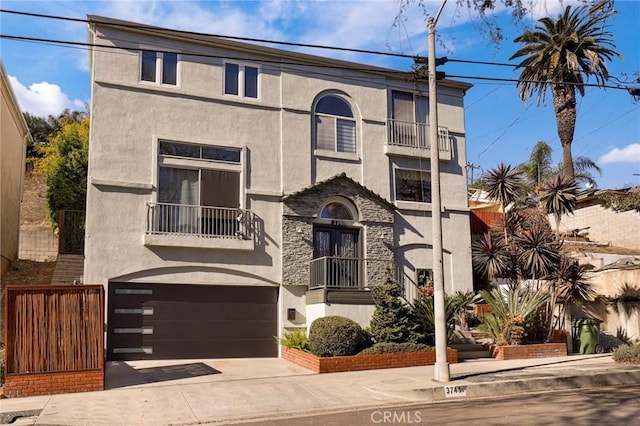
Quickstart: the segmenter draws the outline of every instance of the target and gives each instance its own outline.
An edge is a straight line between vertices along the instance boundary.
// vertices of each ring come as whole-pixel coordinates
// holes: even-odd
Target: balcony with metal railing
[[[322,257],[314,259],[310,263],[310,275],[309,290],[320,289],[330,289],[359,290],[366,291],[374,287],[382,285],[388,274],[391,274],[392,278],[402,283],[403,279],[402,270],[393,261],[380,259],[353,258],[337,257]]]
[[[388,135],[384,153],[388,155],[413,156],[430,158],[429,126],[425,123],[403,121],[389,118],[387,122]],[[452,158],[452,145],[448,129],[444,127],[438,127],[439,160],[450,161]]]
[[[165,246],[214,248],[248,250],[253,250],[254,246],[253,238],[255,231],[254,216],[251,211],[237,208],[211,207],[164,203],[147,203],[146,228],[144,244],[150,246]]]

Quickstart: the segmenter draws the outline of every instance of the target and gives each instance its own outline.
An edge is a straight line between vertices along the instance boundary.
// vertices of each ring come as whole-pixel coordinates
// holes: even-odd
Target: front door
[[[322,267],[322,277],[324,281],[324,285],[328,287],[359,287],[360,265],[361,261],[359,258],[359,230],[352,228],[333,226],[318,226],[314,226],[314,259],[323,258]]]

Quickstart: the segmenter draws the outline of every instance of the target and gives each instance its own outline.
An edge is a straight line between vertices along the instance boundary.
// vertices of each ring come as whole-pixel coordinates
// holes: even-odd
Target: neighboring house
[[[366,326],[374,309],[369,289],[382,283],[388,270],[403,283],[409,300],[416,294],[416,284],[430,285],[432,225],[426,84],[411,81],[412,74],[277,49],[90,16],[92,98],[84,278],[87,284],[103,283],[107,291],[107,359],[278,356],[273,337],[288,329],[307,328],[316,317],[343,314]],[[464,95],[471,85],[445,79],[438,84],[445,292],[472,289],[469,213],[466,201]]]
[[[618,212],[614,209],[603,206],[603,195],[607,193],[619,193],[640,190],[640,186],[621,190],[588,190],[578,194],[576,208],[572,214],[562,216],[560,224],[560,232],[566,235],[585,235],[591,243],[599,243],[622,248],[640,250],[640,212],[633,210]],[[551,214],[549,219],[555,230],[555,220]]]
[[[28,142],[32,140],[29,130],[10,83],[2,62],[0,62],[0,88],[2,97],[0,123],[1,123],[0,148],[1,191],[0,198],[0,225],[1,233],[0,249],[1,261],[0,276],[4,276],[9,269],[12,262],[18,259],[20,220],[20,205],[22,198],[23,183],[25,168],[26,150]]]

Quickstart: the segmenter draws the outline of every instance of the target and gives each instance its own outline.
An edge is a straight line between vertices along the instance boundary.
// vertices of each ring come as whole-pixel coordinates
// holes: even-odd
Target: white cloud
[[[621,148],[615,148],[599,158],[598,162],[606,164],[607,163],[640,163],[640,143],[633,143]]]
[[[9,76],[9,80],[23,112],[27,112],[33,115],[41,117],[45,117],[49,115],[58,115],[67,108],[74,110],[84,110],[85,105],[84,102],[78,99],[71,100],[61,89],[58,85],[46,82],[34,83],[27,87],[20,83],[18,79],[13,76]]]

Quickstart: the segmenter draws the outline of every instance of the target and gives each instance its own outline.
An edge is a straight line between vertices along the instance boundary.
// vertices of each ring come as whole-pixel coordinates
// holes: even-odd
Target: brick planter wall
[[[79,371],[48,373],[10,374],[5,375],[5,381],[3,389],[4,393],[4,397],[10,398],[67,393],[78,392],[98,391],[104,389],[104,370],[87,370]]]
[[[524,359],[563,356],[567,356],[567,350],[566,343],[546,343],[542,344],[521,345],[505,346],[491,346],[489,349],[493,358],[501,360]]]
[[[310,353],[282,346],[282,358],[318,373],[325,373],[355,371],[392,368],[433,365],[435,362],[435,351],[410,352],[406,353],[361,355],[355,356],[325,357],[318,357]],[[451,349],[447,349],[447,358],[449,363],[457,363],[457,350]]]

